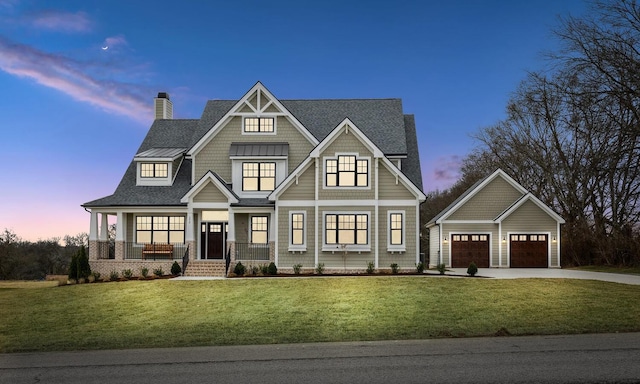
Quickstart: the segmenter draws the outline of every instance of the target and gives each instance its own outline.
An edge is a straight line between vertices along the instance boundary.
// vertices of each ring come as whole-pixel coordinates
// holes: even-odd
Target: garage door
[[[451,236],[452,267],[457,268],[467,268],[472,261],[480,268],[489,268],[489,235],[467,234],[457,234]]]
[[[544,268],[548,267],[548,236],[545,234],[512,234],[510,237],[510,266],[516,268],[520,267],[525,268]]]

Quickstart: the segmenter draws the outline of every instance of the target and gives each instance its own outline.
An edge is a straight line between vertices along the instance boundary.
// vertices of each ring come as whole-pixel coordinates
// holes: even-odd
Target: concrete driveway
[[[612,282],[625,284],[640,285],[640,275],[631,275],[597,272],[592,272],[573,270],[550,268],[552,269],[534,268],[511,269],[507,268],[480,268],[476,276],[504,279],[527,278],[564,278],[575,279],[596,280]],[[462,275],[466,275],[466,268],[451,268],[447,274]]]

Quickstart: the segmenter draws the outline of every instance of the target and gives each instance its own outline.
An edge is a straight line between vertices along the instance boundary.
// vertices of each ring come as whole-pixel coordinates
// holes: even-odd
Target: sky
[[[272,1],[60,0],[48,2],[34,0],[0,0],[0,165],[0,232],[7,228],[28,242],[89,232],[89,215],[80,204],[112,194],[151,124],[153,98],[160,92],[168,92],[174,105],[174,118],[199,118],[208,99],[239,99],[259,80],[279,99],[364,98],[402,98],[405,113],[415,115],[425,192],[448,188],[458,179],[461,160],[476,146],[471,134],[504,118],[507,99],[529,72],[545,67],[544,52],[558,48],[552,32],[560,16],[581,16],[589,7],[583,0],[440,0],[379,1],[375,0]]]

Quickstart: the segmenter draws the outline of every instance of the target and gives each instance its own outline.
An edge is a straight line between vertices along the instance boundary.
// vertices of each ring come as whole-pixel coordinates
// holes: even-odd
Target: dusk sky
[[[527,72],[545,67],[543,52],[558,46],[551,32],[560,15],[582,15],[588,6],[583,0],[555,0],[341,1],[158,1],[72,1],[0,0],[0,159],[3,166],[0,187],[0,230],[9,229],[25,240],[34,241],[89,231],[89,215],[80,204],[112,194],[151,124],[153,98],[160,92],[168,92],[174,105],[174,118],[199,118],[207,99],[238,99],[259,80],[279,99],[356,98],[402,98],[405,112],[416,116],[425,192],[447,188],[458,179],[461,159],[475,146],[470,134],[505,117],[505,104]]]

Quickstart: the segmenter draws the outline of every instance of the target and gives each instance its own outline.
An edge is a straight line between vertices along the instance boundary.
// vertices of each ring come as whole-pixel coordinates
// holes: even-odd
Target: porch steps
[[[216,261],[218,260],[190,260],[184,273],[184,276],[197,277],[225,277],[225,260]]]

